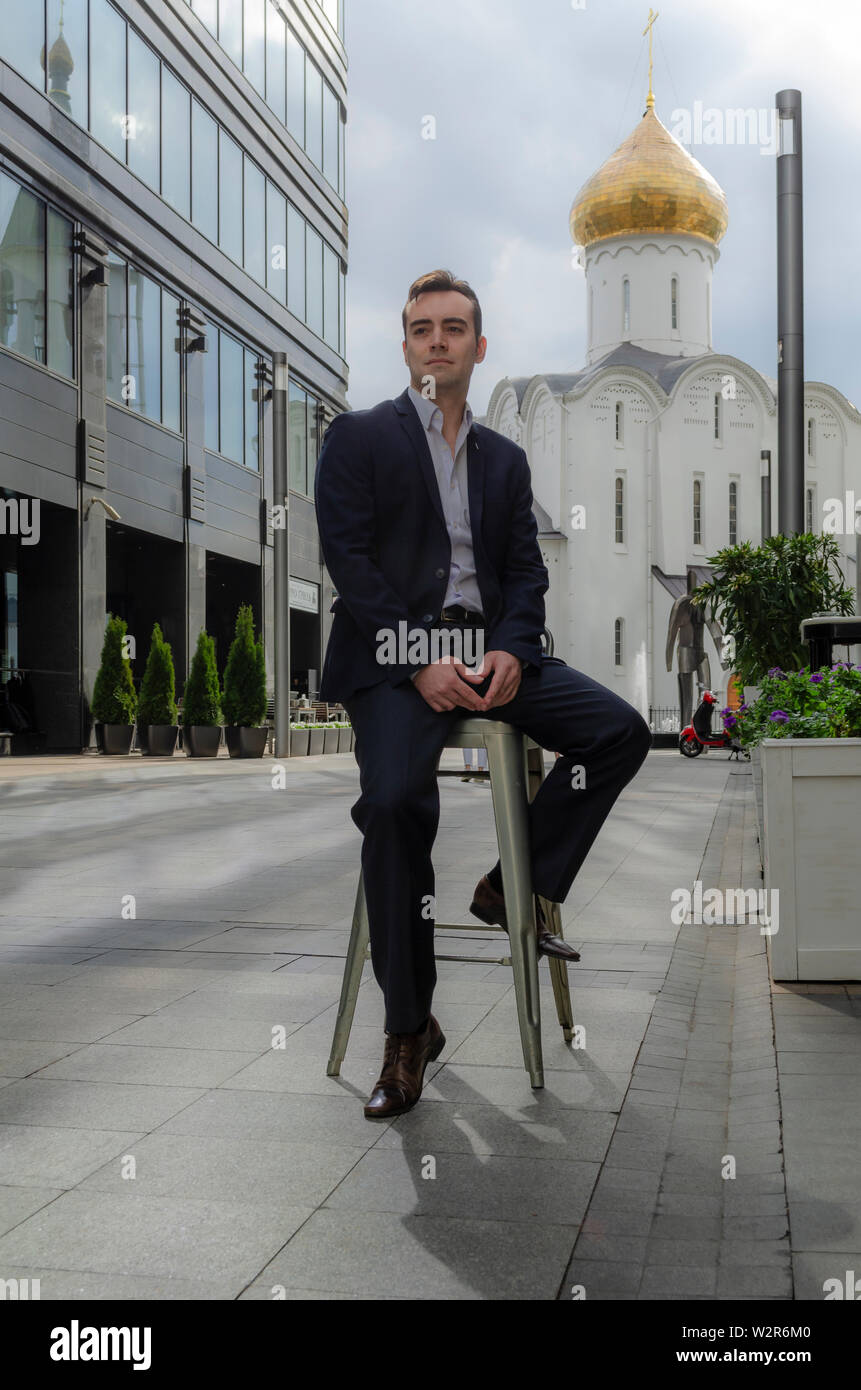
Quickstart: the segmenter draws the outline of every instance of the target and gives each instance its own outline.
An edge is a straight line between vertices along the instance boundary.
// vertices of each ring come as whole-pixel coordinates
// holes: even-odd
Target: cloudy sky
[[[634,0],[361,0],[345,0],[348,61],[347,198],[350,219],[347,340],[351,407],[360,409],[401,392],[408,380],[401,348],[400,310],[412,279],[428,270],[445,266],[474,285],[482,305],[488,354],[474,372],[468,401],[481,416],[496,382],[504,376],[576,370],[585,363],[585,279],[573,266],[567,215],[576,192],[641,120],[648,87],[647,5]],[[657,0],[654,48],[656,113],[677,134],[676,112],[755,107],[768,122],[776,91],[797,86],[803,97],[805,205],[805,377],[830,383],[861,407],[861,364],[856,339],[861,306],[861,284],[856,268],[861,192],[861,84],[858,80],[861,13],[857,0],[719,0]],[[776,376],[776,163],[753,144],[691,143],[686,147],[719,181],[729,201],[729,224],[713,280],[714,349],[735,355],[769,376]],[[423,121],[435,118],[436,139],[422,139]]]

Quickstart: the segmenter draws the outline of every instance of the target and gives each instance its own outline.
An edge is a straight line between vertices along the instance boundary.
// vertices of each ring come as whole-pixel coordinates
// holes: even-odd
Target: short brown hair
[[[482,317],[480,305],[476,293],[465,280],[455,278],[449,270],[440,269],[425,274],[416,279],[410,287],[405,305],[402,311],[402,320],[404,339],[407,339],[407,311],[409,304],[423,292],[452,290],[462,294],[472,302],[474,320],[475,340],[478,345],[482,331]]]

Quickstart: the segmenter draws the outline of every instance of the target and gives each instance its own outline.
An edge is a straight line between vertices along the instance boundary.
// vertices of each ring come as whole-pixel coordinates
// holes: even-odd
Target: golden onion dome
[[[677,233],[699,236],[717,245],[728,225],[728,209],[725,194],[713,177],[662,124],[650,103],[639,125],[579,191],[571,208],[569,224],[573,242],[584,247],[607,238],[630,234]]]

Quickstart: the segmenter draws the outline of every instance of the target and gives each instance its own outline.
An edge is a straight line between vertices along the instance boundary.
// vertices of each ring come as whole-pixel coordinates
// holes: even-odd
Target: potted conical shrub
[[[177,708],[175,696],[175,674],[170,644],[164,639],[160,626],[157,622],[153,628],[149,652],[140,691],[138,709],[138,739],[143,755],[171,757],[175,750],[178,735]]]
[[[225,718],[227,747],[230,757],[262,757],[269,731],[262,723],[266,713],[266,678],[263,643],[255,640],[253,614],[250,605],[243,604],[238,611],[234,638],[230,648],[224,674],[223,710]]]
[[[216,665],[214,639],[203,630],[199,634],[195,652],[184,688],[183,707],[183,745],[188,757],[217,757],[221,738],[220,715],[221,696]]]
[[[123,651],[123,640],[128,626],[122,618],[109,615],[104,638],[99,670],[95,681],[91,710],[95,725],[97,745],[102,753],[110,756],[130,753],[137,701],[129,660]]]

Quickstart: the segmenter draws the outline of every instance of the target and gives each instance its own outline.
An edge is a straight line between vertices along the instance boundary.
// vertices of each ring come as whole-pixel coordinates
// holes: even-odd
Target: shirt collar
[[[442,417],[442,410],[434,401],[423,395],[413,387],[411,382],[408,387],[409,396],[425,429],[429,430],[433,424],[437,413]],[[464,407],[464,412],[461,427],[465,424],[467,432],[471,429],[473,421],[473,413],[467,400]]]

